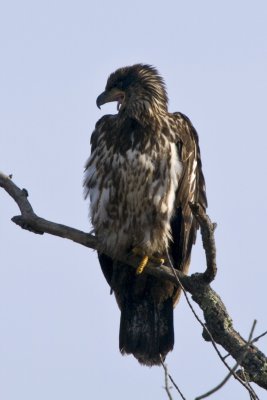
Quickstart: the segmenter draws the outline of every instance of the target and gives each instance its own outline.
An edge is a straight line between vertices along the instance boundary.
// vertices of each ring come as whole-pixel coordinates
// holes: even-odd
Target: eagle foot
[[[132,250],[133,254],[137,255],[142,256],[142,258],[136,270],[136,275],[140,275],[143,272],[149,261],[150,260],[155,263],[158,264],[162,265],[163,264],[165,260],[162,258],[157,257],[153,256],[148,257],[148,256],[143,254],[142,250],[139,248],[135,248]]]

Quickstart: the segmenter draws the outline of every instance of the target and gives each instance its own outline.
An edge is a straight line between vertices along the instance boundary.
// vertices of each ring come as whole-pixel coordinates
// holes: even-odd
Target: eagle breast
[[[132,247],[138,247],[143,249],[144,253],[150,255],[163,252],[168,244],[170,237],[170,221],[173,213],[175,201],[175,195],[182,172],[182,167],[174,140],[170,140],[170,126],[167,130],[159,127],[159,132],[152,139],[150,135],[137,142],[138,131],[126,132],[121,132],[116,123],[115,119],[111,117],[108,122],[108,131],[104,125],[98,129],[97,145],[88,161],[85,179],[85,186],[90,197],[91,203],[90,211],[92,224],[103,251],[109,254],[115,258],[130,251]],[[128,148],[123,145],[123,138],[128,142]],[[109,145],[109,136],[112,136],[112,143]]]

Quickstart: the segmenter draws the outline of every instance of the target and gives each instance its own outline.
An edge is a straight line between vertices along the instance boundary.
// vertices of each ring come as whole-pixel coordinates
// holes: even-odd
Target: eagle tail
[[[174,345],[173,308],[174,291],[176,290],[170,282],[164,281],[160,281],[155,277],[143,274],[137,276],[133,268],[120,262],[115,262],[109,257],[104,254],[98,254],[101,267],[107,281],[111,287],[114,293],[121,312],[119,342],[119,347],[122,354],[132,354],[141,364],[149,366],[160,365],[162,360],[164,360],[168,352],[172,350]]]
[[[132,354],[141,364],[149,366],[160,365],[162,360],[164,360],[168,352],[172,350],[174,345],[173,312],[173,303],[170,297],[158,303],[152,302],[150,296],[144,296],[144,298],[133,301],[127,301],[122,305],[121,310],[120,330],[119,341],[120,350],[122,354]]]

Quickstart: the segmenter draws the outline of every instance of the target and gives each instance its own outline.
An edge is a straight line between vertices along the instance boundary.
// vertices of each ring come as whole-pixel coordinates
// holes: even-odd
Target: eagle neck
[[[166,117],[167,111],[166,106],[154,101],[142,100],[144,101],[136,101],[135,103],[131,104],[127,107],[125,107],[121,114],[124,118],[130,118],[135,120],[143,126],[158,124],[160,124],[162,120]]]

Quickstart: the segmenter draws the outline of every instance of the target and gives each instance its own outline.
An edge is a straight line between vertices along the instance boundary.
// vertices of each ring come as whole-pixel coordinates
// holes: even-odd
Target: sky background
[[[82,178],[84,164],[90,152],[89,140],[96,121],[105,113],[116,113],[116,104],[109,104],[98,110],[95,104],[96,97],[103,91],[108,75],[119,67],[139,62],[150,63],[157,67],[167,83],[170,111],[180,111],[189,116],[199,134],[209,204],[208,213],[217,224],[218,275],[212,286],[220,295],[234,321],[234,327],[247,338],[253,322],[257,318],[256,336],[267,329],[266,302],[266,234],[267,212],[266,168],[267,32],[267,1],[194,0],[180,1],[75,0],[17,1],[9,0],[0,4],[0,169],[7,174],[12,173],[14,182],[29,191],[29,199],[37,215],[89,232],[88,207],[82,196]],[[148,399],[159,400],[166,399],[162,369],[141,367],[133,357],[121,357],[118,348],[119,310],[101,272],[94,252],[69,241],[47,235],[39,236],[22,230],[9,220],[18,213],[17,205],[4,192],[0,190],[0,399],[5,400]],[[201,328],[182,298],[175,312],[176,349],[166,358],[169,370],[187,399],[191,400],[216,385],[228,373],[210,344],[203,341]],[[213,399],[248,399],[248,394],[233,378]],[[203,271],[205,267],[203,251],[199,240],[194,249],[191,272]],[[267,354],[267,337],[258,342],[261,350]],[[260,399],[267,399],[267,393],[256,387]],[[173,392],[173,399],[179,399],[178,393]]]

